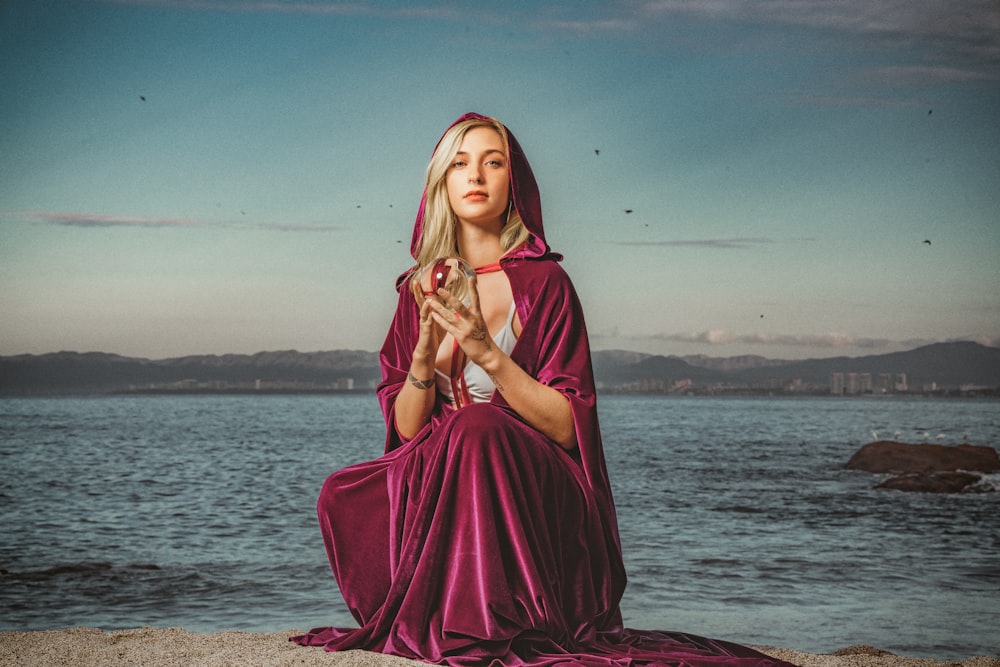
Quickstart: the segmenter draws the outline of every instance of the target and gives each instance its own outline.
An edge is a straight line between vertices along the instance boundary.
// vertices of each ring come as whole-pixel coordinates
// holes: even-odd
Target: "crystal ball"
[[[430,297],[437,297],[437,290],[443,287],[467,306],[470,302],[470,289],[469,280],[475,276],[474,270],[469,264],[459,257],[444,257],[436,260],[422,270],[414,280],[413,288],[419,299]]]

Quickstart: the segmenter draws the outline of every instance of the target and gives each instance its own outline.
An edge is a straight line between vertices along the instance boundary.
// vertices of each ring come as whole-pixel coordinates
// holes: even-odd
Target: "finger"
[[[436,309],[444,309],[435,299],[427,299],[424,304],[421,310],[420,321],[421,330],[427,330],[431,336],[441,336],[447,328],[447,322]],[[445,308],[444,313],[449,312]]]
[[[473,274],[469,279],[469,288],[470,298],[469,311],[476,313],[480,312],[480,305],[478,289],[478,278]]]
[[[442,288],[437,291],[440,302],[436,304],[435,311],[445,319],[443,321],[447,326],[450,333],[455,333],[454,327],[456,327],[463,318],[462,312],[464,309],[463,303],[446,290]]]
[[[455,297],[453,296],[451,292],[444,288],[439,288],[437,291],[437,295],[440,300],[442,305],[453,310],[457,310],[456,305],[461,306],[461,302]]]
[[[457,331],[456,326],[457,322],[450,311],[446,310],[442,313],[435,310],[431,312],[431,317],[436,324],[445,332],[454,335]]]
[[[442,301],[441,305],[445,308],[444,315],[449,317],[455,321],[462,319],[472,312],[471,310],[466,308],[463,302],[448,291],[442,288],[438,290],[438,295]]]
[[[431,314],[433,311],[431,304],[432,304],[432,300],[426,300],[421,304],[420,313],[420,321],[422,324],[431,322]]]
[[[425,300],[425,297],[421,288],[419,281],[411,281],[410,283],[411,291],[419,308],[422,306]]]
[[[449,316],[452,311],[448,304],[443,302],[443,297],[439,295],[439,299],[428,299],[426,303],[427,303],[430,313],[444,317],[445,316]]]
[[[455,334],[460,331],[460,327],[461,323],[464,318],[463,314],[458,310],[449,309],[447,306],[441,305],[439,310],[434,311],[439,316],[439,320],[449,332]]]

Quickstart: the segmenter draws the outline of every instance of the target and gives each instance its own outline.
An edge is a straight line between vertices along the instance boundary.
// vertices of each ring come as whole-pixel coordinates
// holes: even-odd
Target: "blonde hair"
[[[426,199],[423,212],[423,226],[417,250],[417,274],[441,257],[459,256],[455,228],[457,220],[449,202],[447,191],[446,176],[467,132],[475,127],[488,127],[494,129],[501,137],[509,169],[511,168],[506,128],[496,119],[469,119],[457,123],[446,131],[435,150],[426,171]],[[501,246],[505,254],[527,241],[530,234],[513,205],[513,199],[511,193],[507,221],[501,233]]]

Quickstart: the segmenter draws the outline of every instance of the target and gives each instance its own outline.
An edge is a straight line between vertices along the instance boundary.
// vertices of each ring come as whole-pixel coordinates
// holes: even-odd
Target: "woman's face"
[[[509,198],[509,170],[501,136],[493,129],[488,127],[475,127],[465,134],[459,149],[447,172],[446,181],[449,202],[458,219],[463,222],[484,225],[496,224],[502,226],[506,215]]]

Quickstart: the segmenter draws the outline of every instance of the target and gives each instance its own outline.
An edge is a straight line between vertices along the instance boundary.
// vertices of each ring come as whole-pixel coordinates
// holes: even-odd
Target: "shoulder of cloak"
[[[522,330],[512,356],[526,371],[541,382],[576,395],[592,396],[595,392],[589,343],[583,309],[572,281],[562,266],[551,258],[513,261],[503,266],[510,281]]]

